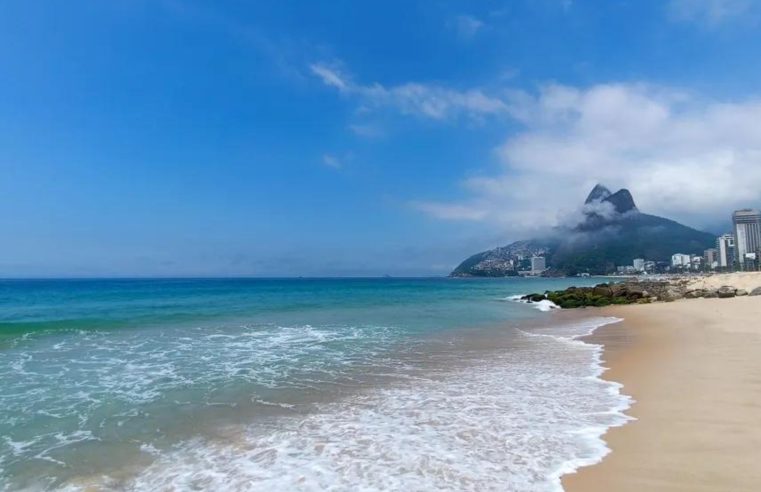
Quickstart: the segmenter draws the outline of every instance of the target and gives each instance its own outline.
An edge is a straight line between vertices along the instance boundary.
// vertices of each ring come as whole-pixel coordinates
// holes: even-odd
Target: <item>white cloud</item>
[[[473,16],[469,15],[462,15],[455,17],[451,24],[460,39],[469,40],[473,38],[484,26],[484,22]]]
[[[749,12],[752,8],[757,7],[759,2],[756,0],[671,0],[668,4],[668,12],[673,19],[679,21],[694,22],[705,25],[714,26],[729,20],[738,18]]]
[[[332,154],[323,154],[322,161],[325,166],[335,169],[341,169],[343,166],[342,160],[338,157]]]
[[[319,63],[310,65],[311,70],[325,85],[336,88],[339,92],[356,97],[365,109],[392,108],[403,113],[438,120],[444,120],[464,116],[474,119],[479,119],[490,115],[507,114],[509,108],[501,98],[487,94],[480,89],[457,90],[433,84],[417,83],[413,82],[388,87],[378,83],[363,85],[352,82],[351,78],[326,64]]]
[[[346,91],[349,87],[349,82],[345,80],[343,76],[338,71],[323,64],[310,64],[310,70],[323,81],[324,84],[335,88],[342,92]]]
[[[583,89],[558,85],[547,86],[536,94],[514,92],[509,103],[511,114],[524,125],[524,129],[508,138],[495,152],[501,166],[495,175],[467,179],[463,183],[471,198],[460,202],[414,202],[417,208],[435,217],[450,219],[492,221],[512,230],[525,230],[541,225],[552,225],[579,205],[595,182],[630,189],[641,210],[682,220],[697,226],[727,219],[733,209],[745,206],[761,206],[761,107],[761,99],[736,102],[707,101],[676,90],[636,84],[605,84]]]

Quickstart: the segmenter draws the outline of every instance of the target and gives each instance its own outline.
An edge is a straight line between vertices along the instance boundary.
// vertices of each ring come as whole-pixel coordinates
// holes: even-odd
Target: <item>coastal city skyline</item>
[[[755,271],[761,271],[761,210],[747,208],[734,211],[731,216],[734,226],[732,233],[724,233],[716,238],[716,247],[706,249],[700,254],[673,253],[670,260],[655,261],[645,258],[632,258],[632,265],[618,265],[615,273],[626,275],[668,273]],[[520,275],[529,276],[543,275],[548,270],[545,256],[532,256],[527,258],[526,269],[522,271],[517,264],[516,269]]]
[[[746,208],[732,212],[733,232],[720,235],[716,239],[716,247],[704,250],[702,255],[679,253],[673,253],[670,262],[665,261],[657,262],[640,258],[633,259],[631,266],[621,266],[617,267],[617,273],[627,274],[642,273],[658,273],[700,271],[720,271],[724,272],[739,271],[756,271],[761,270],[761,265],[758,261],[761,257],[761,210]]]

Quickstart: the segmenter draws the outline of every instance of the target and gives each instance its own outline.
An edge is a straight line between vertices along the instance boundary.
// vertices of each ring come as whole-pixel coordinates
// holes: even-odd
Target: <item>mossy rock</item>
[[[600,297],[600,298],[594,301],[594,306],[598,307],[602,307],[607,306],[611,304],[611,302],[610,298],[602,297]]]

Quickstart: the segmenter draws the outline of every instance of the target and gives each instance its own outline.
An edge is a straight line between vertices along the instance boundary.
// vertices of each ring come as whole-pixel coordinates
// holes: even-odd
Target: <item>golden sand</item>
[[[602,328],[591,338],[605,345],[606,378],[624,383],[624,392],[633,396],[636,401],[629,413],[638,419],[622,427],[613,429],[604,437],[613,451],[600,463],[563,478],[565,489],[570,492],[665,491],[761,492],[761,296],[729,299],[701,299],[659,304],[614,307],[601,310],[606,314],[625,318],[623,323]]]

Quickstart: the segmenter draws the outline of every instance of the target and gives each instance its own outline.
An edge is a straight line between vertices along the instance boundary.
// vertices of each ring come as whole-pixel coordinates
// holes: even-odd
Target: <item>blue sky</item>
[[[761,3],[754,0],[588,1],[577,0],[368,2],[262,2],[185,0],[34,2],[9,0],[0,5],[0,276],[229,275],[444,275],[468,254],[528,236],[566,220],[596,181],[631,189],[641,209],[719,232],[735,206],[761,206]]]

